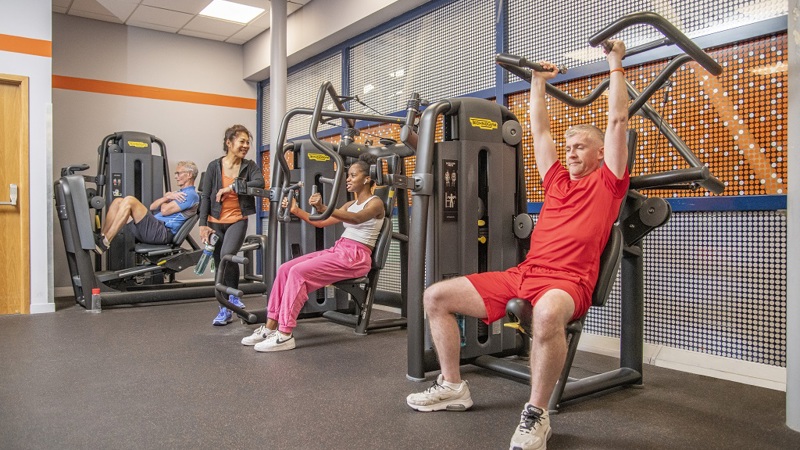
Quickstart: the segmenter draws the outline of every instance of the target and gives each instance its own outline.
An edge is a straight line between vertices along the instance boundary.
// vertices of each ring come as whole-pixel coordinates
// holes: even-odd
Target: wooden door
[[[15,205],[0,204],[0,314],[17,314],[30,312],[30,247],[29,224],[29,166],[28,77],[0,74],[0,203],[10,202],[12,194],[10,185],[16,185],[17,196]],[[42,164],[41,171],[46,170],[46,166]]]

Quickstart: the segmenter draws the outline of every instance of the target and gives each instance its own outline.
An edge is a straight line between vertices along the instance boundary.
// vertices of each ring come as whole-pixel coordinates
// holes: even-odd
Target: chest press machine
[[[388,143],[374,147],[353,142],[353,137],[359,133],[355,128],[357,120],[373,123],[393,124],[411,128],[419,112],[420,98],[414,93],[408,103],[408,114],[404,117],[354,113],[346,110],[343,102],[346,98],[338,95],[329,81],[321,86],[313,109],[294,108],[284,116],[277,141],[282,151],[275,151],[271,187],[266,251],[267,294],[271,289],[279,261],[278,248],[282,253],[279,260],[287,260],[300,255],[330,247],[340,236],[343,230],[341,225],[318,229],[291,216],[287,208],[280,208],[283,198],[294,195],[300,208],[309,209],[308,199],[313,192],[320,192],[331,207],[324,212],[311,214],[310,220],[326,220],[346,194],[343,182],[346,171],[346,159],[354,160],[363,152],[375,154],[381,161],[385,161],[389,179],[405,177],[403,158],[413,155],[413,148],[404,144]],[[408,212],[402,205],[408,205],[406,193],[391,186],[382,186],[375,189],[375,194],[385,203],[386,217],[372,253],[372,264],[367,276],[344,280],[311,294],[301,312],[301,318],[320,315],[334,322],[353,327],[356,333],[362,335],[371,330],[405,326],[405,264],[407,252]],[[400,306],[401,318],[371,319],[372,306],[379,292],[377,286],[381,269],[385,266],[392,240],[399,242],[400,252],[401,293],[392,300]],[[228,302],[227,294],[239,295],[236,291],[217,283],[217,299],[222,305],[228,307],[246,323],[261,323],[266,321],[265,311],[252,312],[238,308]],[[311,116],[309,138],[285,143],[289,121],[298,114]],[[345,124],[341,142],[337,145],[320,140],[318,133],[318,125],[340,118]],[[371,169],[372,176],[381,186],[383,162]],[[396,199],[401,206],[397,208],[398,231],[393,231],[392,217]],[[331,100],[338,110],[334,111],[323,108],[327,99]],[[286,154],[293,155],[294,167],[290,167]],[[243,261],[242,257],[233,257],[232,261]],[[279,223],[282,236],[278,241]]]
[[[621,265],[622,326],[620,368],[579,380],[569,379],[569,374],[578,344],[585,317],[567,325],[568,352],[566,362],[548,405],[550,411],[556,411],[562,402],[621,386],[640,385],[642,381],[644,286],[642,238],[669,220],[672,210],[666,201],[657,197],[647,197],[639,192],[648,189],[696,189],[703,187],[714,193],[721,193],[725,187],[697,158],[669,124],[646,102],[687,61],[694,60],[716,77],[722,72],[721,66],[666,20],[654,13],[636,13],[624,17],[592,36],[588,42],[593,46],[599,45],[623,29],[633,25],[646,24],[656,28],[686,53],[673,59],[642,93],[626,81],[629,96],[633,101],[629,107],[629,117],[639,114],[658,125],[662,133],[690,167],[659,173],[631,177],[629,193],[623,203],[618,223],[613,226],[601,258],[598,279],[592,298],[592,306],[602,306],[606,302]],[[477,318],[463,321],[461,357],[462,364],[472,364],[530,382],[529,367],[507,357],[527,357],[533,306],[527,300],[513,299],[507,306],[508,318],[494,323],[488,331]],[[438,365],[422,313],[421,303],[423,287],[442,277],[424,278],[421,269],[410,276],[409,304],[408,379],[423,380],[427,371],[437,370]],[[415,176],[437,176],[431,170],[432,155],[438,153],[432,132],[427,129],[435,123],[435,115],[451,113],[452,107],[437,104],[425,111],[420,122],[420,138]],[[527,81],[531,80],[531,70],[540,69],[539,65],[519,56],[500,54],[495,59],[501,67]],[[546,86],[548,94],[573,107],[585,106],[597,99],[610,83],[606,80],[585,98],[577,99],[551,85]],[[421,190],[415,200],[423,198],[418,209],[412,210],[411,236],[431,226],[426,215],[428,193]],[[513,229],[519,242],[525,242],[533,227],[533,220],[526,212],[515,215]],[[422,267],[424,250],[428,247],[423,234],[422,240],[412,242],[410,268]],[[633,169],[636,145],[636,131],[628,131],[629,171]],[[435,255],[432,266],[437,267],[437,261],[453,256]],[[516,329],[520,332],[511,338],[507,335],[507,329]],[[524,184],[515,195],[525,199]],[[491,215],[498,214],[491,203],[487,208]],[[475,227],[474,222],[467,221],[463,226]],[[499,322],[507,322],[508,327],[501,327]],[[510,240],[503,236],[504,243]]]

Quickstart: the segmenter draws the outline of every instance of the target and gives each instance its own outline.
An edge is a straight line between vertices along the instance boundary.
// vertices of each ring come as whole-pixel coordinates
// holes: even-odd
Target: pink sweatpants
[[[289,334],[297,324],[296,320],[308,297],[308,293],[335,282],[366,275],[371,267],[371,250],[364,244],[345,238],[341,238],[330,248],[300,256],[284,263],[279,268],[269,298],[267,312],[268,318],[278,321],[278,329],[284,333]]]

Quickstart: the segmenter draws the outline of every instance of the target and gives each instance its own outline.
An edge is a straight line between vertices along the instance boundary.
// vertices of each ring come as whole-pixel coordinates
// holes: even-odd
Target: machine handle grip
[[[529,68],[535,71],[542,72],[546,72],[546,70],[538,63],[527,59],[523,57],[506,53],[501,53],[496,55],[495,59],[497,63],[513,66]],[[563,65],[558,67],[558,72],[561,74],[566,74],[568,69]]]
[[[633,25],[644,24],[651,25],[668,38],[709,72],[713,75],[717,76],[722,73],[722,67],[713,59],[677,28],[661,16],[652,12],[640,12],[624,16],[602,30],[590,37],[589,44],[594,47],[601,45],[618,32]]]

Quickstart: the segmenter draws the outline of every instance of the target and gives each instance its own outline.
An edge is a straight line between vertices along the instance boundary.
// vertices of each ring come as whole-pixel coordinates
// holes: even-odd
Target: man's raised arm
[[[627,164],[628,154],[626,139],[626,134],[628,123],[628,102],[629,98],[626,85],[624,71],[622,67],[622,59],[625,53],[625,46],[623,42],[618,40],[610,40],[611,47],[607,55],[610,71],[609,102],[608,123],[605,135],[604,150],[604,163],[618,179],[622,178]]]
[[[557,75],[558,71],[556,66],[547,62],[541,62],[542,67],[548,70],[548,72],[540,72],[532,71],[530,97],[530,118],[536,164],[541,178],[544,179],[545,175],[552,165],[557,161],[558,157],[550,129],[550,121],[545,99],[545,92],[547,80],[551,79]]]

